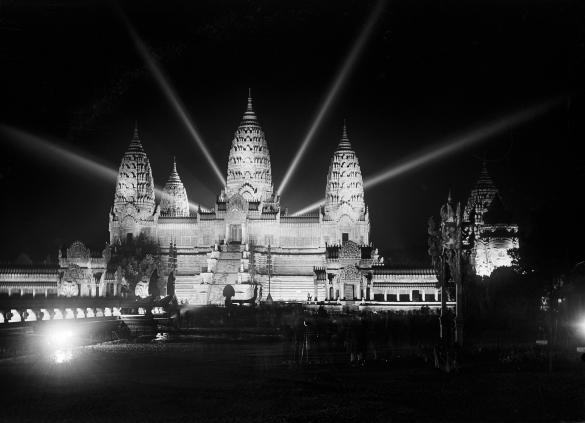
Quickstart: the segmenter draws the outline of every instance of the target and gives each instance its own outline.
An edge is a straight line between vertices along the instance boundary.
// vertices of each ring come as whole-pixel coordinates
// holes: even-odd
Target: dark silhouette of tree
[[[149,289],[152,295],[152,275],[156,274],[158,280],[158,274],[156,267],[160,260],[160,249],[159,244],[142,234],[137,237],[124,240],[119,243],[112,246],[111,253],[111,258],[108,264],[108,271],[115,272],[120,267],[130,287],[130,293],[134,292],[135,285],[146,277],[149,282]],[[156,292],[160,293],[160,288],[157,283]]]

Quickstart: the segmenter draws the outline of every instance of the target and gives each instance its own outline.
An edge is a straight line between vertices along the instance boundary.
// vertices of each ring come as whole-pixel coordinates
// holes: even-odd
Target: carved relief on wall
[[[90,258],[91,252],[83,243],[79,241],[74,241],[71,245],[67,250],[67,259],[82,259],[86,260]]]
[[[72,282],[68,281],[64,281],[58,284],[58,294],[59,296],[70,297],[75,297],[79,295],[79,289],[78,285]]]
[[[345,267],[344,267],[340,270],[339,275],[339,280],[345,282],[359,282],[361,279],[361,273],[358,268],[354,265],[350,265]]]
[[[238,194],[235,194],[230,198],[227,209],[231,212],[239,212],[244,211],[244,213],[247,209],[247,203],[245,199],[242,195]]]
[[[58,285],[58,295],[67,297],[76,296],[79,294],[79,285],[91,284],[93,282],[92,275],[90,270],[81,268],[75,264],[70,264],[68,268],[64,272],[62,277]]]
[[[339,254],[339,259],[350,259],[359,260],[361,257],[361,252],[360,248],[357,243],[351,241],[347,241],[340,247]]]

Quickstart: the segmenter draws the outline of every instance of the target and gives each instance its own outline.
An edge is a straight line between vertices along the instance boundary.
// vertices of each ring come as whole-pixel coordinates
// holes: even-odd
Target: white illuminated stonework
[[[325,194],[325,205],[323,209],[325,243],[340,243],[346,240],[367,244],[369,240],[369,216],[365,205],[363,183],[360,165],[357,156],[350,143],[347,132],[346,126],[344,123],[341,139],[334,153],[330,163],[327,179]]]
[[[471,256],[471,262],[478,276],[490,276],[494,269],[501,267],[511,267],[512,259],[508,250],[519,248],[518,231],[518,225],[512,221],[511,217],[504,206],[501,197],[490,176],[484,162],[478,181],[473,188],[464,211],[464,221],[472,227],[474,238],[474,246]]]
[[[325,216],[333,220],[340,220],[338,219],[346,213],[352,220],[356,221],[364,218],[365,210],[363,182],[360,166],[357,156],[352,148],[347,134],[347,130],[344,123],[342,136],[338,146],[332,157],[328,172],[325,197],[326,198],[325,209]]]
[[[177,217],[189,217],[189,204],[187,194],[176,168],[176,161],[173,161],[173,168],[168,180],[164,187],[160,204],[161,216]]]
[[[226,193],[228,197],[238,194],[242,195],[247,201],[271,201],[273,194],[270,157],[266,139],[252,106],[252,100],[249,96],[247,107],[240,124],[235,133],[229,155],[228,164]]]
[[[155,201],[154,182],[149,160],[142,146],[137,128],[135,128],[133,137],[128,148],[121,161],[117,181],[113,206],[110,215],[110,232],[112,241],[123,239],[130,235],[135,236],[142,232],[148,234],[154,231],[156,216],[158,212]]]
[[[252,105],[252,99],[248,98],[246,110],[232,140],[228,162],[226,185],[219,194],[215,206],[210,210],[199,209],[189,214],[187,193],[174,166],[162,195],[159,213],[153,200],[153,182],[147,158],[136,133],[122,161],[110,224],[110,242],[114,244],[128,235],[144,233],[158,241],[163,253],[161,271],[165,279],[173,272],[175,294],[180,302],[195,304],[222,304],[227,293],[232,293],[231,300],[238,302],[264,301],[267,296],[270,277],[270,293],[273,300],[300,301],[320,299],[334,302],[379,299],[383,292],[388,291],[387,270],[377,252],[369,243],[370,223],[365,201],[361,170],[357,156],[351,145],[344,125],[340,142],[333,153],[325,185],[326,203],[318,212],[299,216],[290,216],[280,205],[280,200],[273,190],[270,156],[265,136]],[[434,288],[426,275],[415,273],[413,277],[400,282],[402,290],[414,289],[420,281],[431,292]],[[145,296],[148,288],[145,284],[135,291],[138,296]],[[382,289],[377,284],[380,277],[385,281]]]
[[[419,310],[423,307],[441,307],[436,277],[432,268],[402,267],[386,263],[370,242],[370,219],[365,199],[360,165],[344,125],[340,141],[334,150],[324,180],[325,204],[316,212],[298,216],[290,216],[273,190],[270,156],[265,136],[249,97],[246,110],[233,138],[229,154],[226,182],[211,209],[190,210],[187,193],[174,164],[157,206],[150,164],[136,128],[129,146],[121,161],[109,222],[110,244],[116,245],[143,234],[160,245],[161,255],[144,259],[138,266],[148,265],[145,275],[132,291],[123,269],[106,271],[110,255],[110,246],[95,256],[80,242],[73,243],[64,256],[59,252],[59,264],[42,267],[0,266],[0,292],[9,295],[60,295],[69,297],[114,296],[133,295],[144,298],[150,295],[149,289],[155,271],[161,296],[166,294],[161,280],[172,282],[178,302],[193,304],[223,304],[228,297],[233,302],[245,303],[266,301],[269,291],[273,301],[324,301],[327,306],[411,310]],[[506,263],[500,252],[509,248],[500,235],[499,226],[484,224],[476,230],[486,246],[486,255],[480,242],[475,253],[476,261],[483,270],[482,255],[490,256],[484,271]],[[474,193],[470,209],[482,211],[492,197],[491,181],[482,176],[482,184]],[[116,315],[121,311],[107,308],[91,311],[95,317]],[[71,315],[55,309],[55,319]],[[0,310],[2,317],[9,311]]]

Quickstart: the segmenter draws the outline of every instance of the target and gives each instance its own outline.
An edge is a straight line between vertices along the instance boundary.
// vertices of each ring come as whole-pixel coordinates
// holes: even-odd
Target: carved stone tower
[[[110,242],[133,236],[138,236],[141,232],[151,237],[155,228],[155,222],[158,217],[155,201],[154,183],[149,160],[142,146],[136,125],[133,137],[127,150],[122,159],[118,174],[113,207],[110,214]]]
[[[161,216],[178,217],[189,217],[189,204],[187,194],[176,168],[176,162],[174,159],[173,164],[173,168],[168,180],[164,187],[160,204]]]
[[[332,220],[338,220],[343,214],[347,214],[355,221],[360,220],[364,215],[366,211],[364,200],[364,193],[362,176],[358,158],[351,145],[348,137],[346,127],[344,123],[341,139],[335,152],[331,160],[327,180],[325,198],[326,198],[325,209],[325,215]]]
[[[247,107],[240,124],[235,133],[229,155],[228,164],[226,193],[228,198],[236,194],[240,194],[248,201],[261,201],[268,202],[273,200],[273,191],[270,156],[264,133],[253,109],[251,96],[249,96]]]

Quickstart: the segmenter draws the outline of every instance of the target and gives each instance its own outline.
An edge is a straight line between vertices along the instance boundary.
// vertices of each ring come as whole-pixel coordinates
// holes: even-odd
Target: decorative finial
[[[173,172],[177,173],[175,172],[177,172],[176,165],[176,156],[173,156]]]
[[[345,140],[349,140],[347,132],[346,119],[344,118],[343,122],[342,139]]]
[[[338,146],[338,150],[351,150],[351,146],[347,132],[346,122],[345,118],[343,122],[342,134],[341,139]]]
[[[448,203],[451,204],[452,202],[451,188],[449,189],[448,198]]]
[[[136,119],[135,122],[133,134],[133,136],[130,142],[127,152],[144,152],[140,139],[138,129],[138,124]]]
[[[251,88],[249,88],[248,102],[247,107],[247,111],[253,111],[252,102],[251,92]]]

